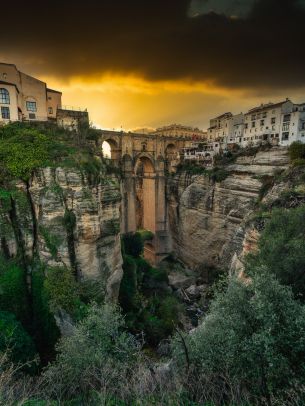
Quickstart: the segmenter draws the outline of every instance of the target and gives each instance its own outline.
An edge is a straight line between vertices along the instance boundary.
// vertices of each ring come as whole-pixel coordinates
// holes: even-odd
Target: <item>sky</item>
[[[20,70],[46,81],[48,86],[63,91],[63,104],[89,109],[90,120],[98,127],[128,130],[138,128],[154,128],[172,123],[180,123],[206,129],[210,118],[227,111],[239,113],[264,102],[279,101],[289,97],[296,102],[305,102],[305,23],[305,0],[92,0],[53,0],[44,8],[39,0],[32,0],[30,4],[24,1],[4,2],[1,6],[0,45],[0,62],[15,63]]]

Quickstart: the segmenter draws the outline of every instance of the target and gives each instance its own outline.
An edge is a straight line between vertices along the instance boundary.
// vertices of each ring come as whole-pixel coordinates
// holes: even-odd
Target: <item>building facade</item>
[[[232,113],[225,113],[217,117],[210,120],[210,126],[208,129],[207,138],[208,142],[219,142],[221,150],[231,149],[235,145],[242,147],[254,146],[265,143],[269,143],[273,145],[288,146],[293,142],[298,141],[305,143],[305,103],[299,104],[295,104],[287,98],[285,101],[278,103],[261,104],[260,106],[250,109],[246,114],[241,113],[234,116]]]
[[[236,143],[236,139],[238,139],[238,137],[242,137],[244,125],[244,116],[242,113],[234,115],[230,112],[228,112],[210,120],[210,126],[208,129],[207,135],[208,141],[212,142],[216,142],[220,143],[223,149],[227,149],[228,145]]]
[[[45,83],[20,71],[12,64],[0,63],[0,122],[5,123],[11,121],[46,121],[50,119],[56,119],[57,109],[61,107],[61,92],[50,89],[48,89]]]
[[[195,140],[205,140],[207,137],[207,133],[196,128],[185,126],[178,124],[173,124],[168,126],[157,128],[155,132],[152,134],[156,135],[168,137],[187,138]]]

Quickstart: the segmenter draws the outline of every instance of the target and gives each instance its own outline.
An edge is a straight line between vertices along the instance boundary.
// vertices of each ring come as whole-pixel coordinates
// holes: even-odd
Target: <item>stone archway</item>
[[[106,138],[101,141],[101,147],[104,154],[104,148],[105,144],[108,144],[110,150],[110,154],[109,158],[114,161],[118,162],[120,160],[121,152],[118,144],[117,141],[112,138]]]
[[[136,159],[134,173],[135,177],[136,195],[136,212],[137,228],[147,229],[155,233],[156,231],[156,173],[154,164],[152,160],[149,156],[142,154]]]

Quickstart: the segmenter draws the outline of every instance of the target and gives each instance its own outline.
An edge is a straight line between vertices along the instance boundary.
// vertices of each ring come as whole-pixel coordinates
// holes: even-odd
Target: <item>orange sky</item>
[[[152,128],[173,123],[179,123],[187,125],[197,126],[202,129],[207,129],[210,118],[227,111],[238,113],[253,107],[261,102],[278,101],[289,96],[297,102],[303,101],[304,89],[287,91],[283,94],[280,90],[276,93],[273,88],[272,94],[265,90],[255,91],[246,89],[236,90],[221,88],[212,83],[179,81],[159,81],[152,82],[133,76],[121,76],[108,74],[101,77],[76,77],[64,82],[52,77],[40,76],[42,80],[46,81],[49,87],[63,91],[63,104],[88,109],[91,122],[98,127],[112,129],[121,129],[128,130],[145,127]]]
[[[305,36],[305,0],[86,0],[85,4],[63,0],[53,0],[46,13],[39,0],[32,0],[30,8],[27,2],[20,2],[17,13],[15,1],[1,2],[1,15],[14,17],[13,30],[11,18],[3,18],[0,27],[0,61],[17,64],[18,69],[47,82],[48,86],[62,91],[64,104],[87,108],[92,122],[98,127],[129,130],[144,127],[154,127],[177,123],[207,128],[211,117],[227,112],[239,113],[262,103],[283,101],[288,96],[295,102],[305,102],[305,83],[304,74],[305,56],[303,44]]]

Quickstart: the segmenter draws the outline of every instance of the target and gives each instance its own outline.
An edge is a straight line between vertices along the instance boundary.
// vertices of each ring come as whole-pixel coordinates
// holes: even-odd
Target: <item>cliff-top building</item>
[[[207,133],[198,129],[199,128],[194,128],[189,126],[185,126],[178,124],[172,124],[172,125],[161,127],[156,129],[156,130],[153,134],[155,135],[171,137],[176,137],[187,138],[195,140],[205,140],[207,136]]]
[[[244,146],[257,144],[263,141],[268,141],[272,143],[287,146],[296,141],[300,141],[305,144],[305,103],[301,104],[295,104],[288,99],[284,101],[276,104],[273,103],[263,104],[250,110],[245,115],[244,128],[244,132],[242,144]]]
[[[0,107],[1,111],[0,120],[5,122],[12,121],[30,120],[39,121],[45,121],[49,119],[56,119],[57,110],[63,106],[61,101],[62,93],[56,90],[48,89],[45,83],[18,70],[14,64],[0,63]]]
[[[85,122],[89,123],[88,113],[84,111],[69,110],[62,108],[62,94],[60,91],[49,89],[45,83],[18,70],[14,64],[0,63],[0,124],[5,124],[14,121],[43,121],[52,120],[57,121],[58,124],[68,128],[73,129],[79,126],[80,122]]]

